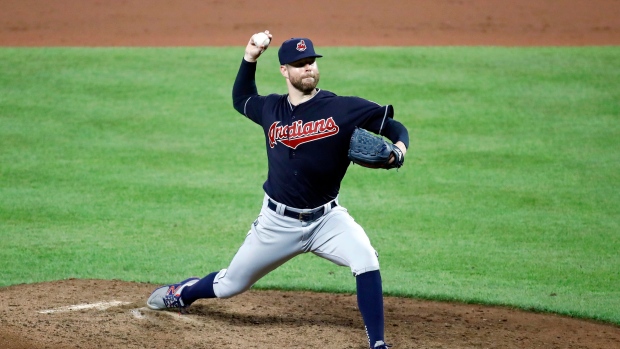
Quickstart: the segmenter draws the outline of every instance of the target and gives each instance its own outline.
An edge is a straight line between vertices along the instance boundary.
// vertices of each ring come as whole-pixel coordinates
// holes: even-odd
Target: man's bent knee
[[[227,269],[222,269],[216,276],[214,280],[213,288],[215,295],[219,298],[229,298],[242,293],[248,290],[252,285],[251,283],[237,282],[226,277]]]

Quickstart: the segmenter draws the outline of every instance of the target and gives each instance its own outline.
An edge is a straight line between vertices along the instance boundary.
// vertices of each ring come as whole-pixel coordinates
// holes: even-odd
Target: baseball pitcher
[[[265,52],[272,35],[265,30],[268,40],[257,44],[253,37],[248,43],[232,90],[233,106],[238,112],[263,128],[268,164],[268,174],[263,186],[265,193],[259,215],[251,225],[243,243],[226,268],[211,273],[202,278],[192,278],[157,288],[148,299],[147,305],[152,309],[178,308],[182,310],[201,298],[229,298],[246,291],[262,277],[297,255],[310,252],[341,266],[349,267],[356,281],[358,305],[363,319],[370,348],[389,348],[384,339],[384,316],[382,286],[378,256],[364,230],[338,201],[340,185],[351,161],[373,168],[398,168],[402,166],[409,142],[408,130],[393,118],[395,112],[390,104],[383,106],[359,97],[342,96],[317,88],[320,78],[317,58],[323,57],[316,53],[312,41],[307,38],[294,38],[284,41],[278,51],[281,74],[288,88],[288,94],[259,95],[255,84],[255,74],[259,57]],[[375,135],[380,134],[388,138],[391,143]]]

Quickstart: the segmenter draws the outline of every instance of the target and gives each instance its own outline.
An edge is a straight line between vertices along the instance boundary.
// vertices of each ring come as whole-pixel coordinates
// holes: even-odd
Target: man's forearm
[[[256,63],[248,62],[244,59],[241,63],[239,70],[234,83],[232,92],[233,106],[238,112],[243,114],[244,103],[249,98],[258,94],[257,88],[255,82]]]

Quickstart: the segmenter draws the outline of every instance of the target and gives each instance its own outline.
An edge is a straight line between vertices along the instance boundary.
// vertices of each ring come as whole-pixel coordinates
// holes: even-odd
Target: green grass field
[[[397,172],[352,167],[343,183],[340,201],[365,228],[380,255],[385,294],[420,298],[506,305],[620,323],[620,47],[558,48],[324,48],[319,63],[322,74],[321,87],[341,95],[356,95],[395,107],[396,117],[409,128],[412,141],[404,168]],[[259,210],[266,171],[264,142],[260,128],[233,111],[230,91],[244,50],[240,48],[98,48],[0,49],[0,286],[70,278],[96,278],[165,283],[193,275],[201,276],[227,266]],[[355,292],[350,271],[311,255],[301,256],[261,280],[255,287],[336,292]],[[261,94],[286,92],[278,67],[275,48],[260,60],[257,85]]]

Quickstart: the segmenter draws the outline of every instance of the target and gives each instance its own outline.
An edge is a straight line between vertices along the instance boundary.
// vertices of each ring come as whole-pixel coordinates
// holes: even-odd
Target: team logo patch
[[[307,47],[304,40],[299,40],[301,41],[297,43],[296,49],[301,52],[305,51]]]
[[[317,140],[335,135],[339,132],[339,128],[333,119],[333,117],[328,117],[330,118],[304,123],[300,120],[294,122],[290,125],[278,126],[279,121],[274,122],[270,127],[268,132],[269,144],[272,149],[278,144],[276,143],[279,142],[290,148],[295,149],[301,144]]]
[[[176,285],[171,285],[167,291],[166,295],[172,295],[176,293],[177,289],[178,288],[174,286]]]

